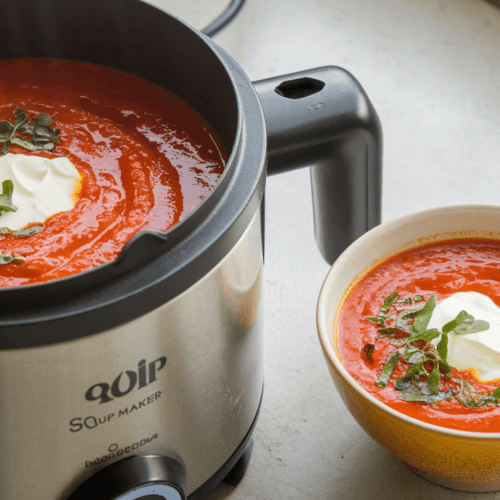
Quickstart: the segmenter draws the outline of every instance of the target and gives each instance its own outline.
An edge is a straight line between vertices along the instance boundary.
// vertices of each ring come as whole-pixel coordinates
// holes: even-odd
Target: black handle
[[[312,165],[311,174],[316,241],[325,260],[331,264],[351,242],[381,222],[381,186],[382,132],[379,119],[365,92],[355,78],[345,70],[333,66],[314,69],[254,82],[265,115],[268,143],[268,174],[272,175]]]

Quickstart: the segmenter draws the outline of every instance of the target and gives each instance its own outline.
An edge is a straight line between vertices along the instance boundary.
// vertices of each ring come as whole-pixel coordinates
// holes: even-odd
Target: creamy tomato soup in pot
[[[0,287],[7,287],[40,283],[88,270],[115,259],[129,240],[143,229],[166,231],[185,217],[210,193],[224,170],[227,154],[216,132],[196,110],[170,92],[148,81],[112,68],[82,62],[31,58],[0,61],[2,76],[0,83],[0,184]]]

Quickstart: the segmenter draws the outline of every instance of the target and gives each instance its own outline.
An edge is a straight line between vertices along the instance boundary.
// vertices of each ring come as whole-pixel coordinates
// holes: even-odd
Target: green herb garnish
[[[385,387],[387,384],[400,358],[399,354],[400,353],[396,351],[389,356],[386,361],[383,368],[381,375],[377,378],[376,382],[375,382],[377,386],[381,387]]]
[[[370,363],[371,361],[372,363],[372,357],[374,350],[375,347],[374,344],[372,344],[368,343],[363,346],[363,351],[367,357]]]
[[[500,387],[491,392],[482,392],[478,391],[465,380],[459,379],[453,379],[461,384],[461,387],[458,393],[455,397],[459,403],[465,406],[476,408],[486,406],[489,404],[500,406]]]
[[[26,228],[19,230],[10,230],[9,228],[5,227],[0,228],[0,235],[10,235],[20,237],[27,237],[32,236],[44,230],[45,226],[43,225],[33,225]]]
[[[25,257],[18,255],[7,255],[9,254],[4,255],[0,249],[0,265],[3,265],[11,263],[19,264],[23,264],[25,261]]]
[[[416,334],[422,333],[426,330],[431,317],[432,313],[436,306],[436,300],[434,295],[431,296],[422,309],[416,313],[414,321],[412,325],[412,331]]]
[[[448,323],[444,325],[442,329],[443,333],[448,333],[452,331],[459,335],[463,335],[471,333],[477,333],[483,331],[489,330],[489,323],[483,320],[476,320],[473,316],[462,310],[455,319]]]
[[[6,227],[0,228],[0,235],[6,235],[20,237],[27,237],[32,236],[42,231],[46,227],[43,225],[34,225],[23,229],[14,231]],[[16,255],[12,255],[2,254],[2,251],[0,249],[0,265],[3,265],[11,263],[18,264],[24,264],[26,260],[25,256]]]
[[[436,300],[433,294],[424,304],[422,296],[417,296],[396,300],[399,295],[397,291],[386,298],[378,315],[373,318],[365,318],[379,325],[377,338],[388,337],[397,349],[387,357],[381,373],[374,383],[382,388],[388,384],[397,365],[401,362],[409,366],[405,374],[394,381],[394,388],[401,392],[400,399],[407,401],[416,401],[432,404],[448,399],[456,398],[462,405],[470,407],[479,407],[492,404],[500,407],[500,387],[491,392],[479,392],[466,381],[451,374],[452,367],[447,362],[449,334],[463,335],[485,331],[490,327],[488,322],[476,319],[465,311],[461,311],[456,318],[443,326],[441,330],[427,328],[436,305]],[[445,387],[450,381],[460,385],[460,389],[439,390],[442,382]],[[437,347],[431,342],[440,337]]]
[[[11,180],[6,180],[2,182],[2,188],[3,192],[0,196],[0,216],[6,212],[13,212],[17,211],[17,207],[12,203],[13,183]]]
[[[396,300],[398,296],[398,292],[394,292],[394,293],[387,297],[384,301],[384,303],[380,310],[379,314],[375,317],[371,317],[365,318],[368,320],[376,323],[380,326],[384,328],[386,315],[388,311],[392,305]]]
[[[41,150],[52,151],[60,138],[60,131],[50,127],[53,120],[50,116],[44,113],[39,114],[34,123],[30,123],[27,115],[22,109],[18,108],[13,112],[16,119],[14,125],[6,120],[0,121],[0,143],[2,143],[1,151],[4,155],[9,153],[11,144],[17,145],[31,151]],[[25,137],[21,134],[27,135],[31,140],[31,142]]]

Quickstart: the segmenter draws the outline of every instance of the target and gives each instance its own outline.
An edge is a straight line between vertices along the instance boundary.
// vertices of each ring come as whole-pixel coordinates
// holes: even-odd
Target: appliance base
[[[252,434],[258,419],[262,403],[263,393],[262,393],[258,408],[254,419],[249,430],[241,443],[225,464],[209,479],[192,493],[188,495],[188,500],[200,500],[210,492],[214,488],[223,481],[232,486],[236,486],[244,476],[249,463],[253,445],[253,439],[251,439]]]

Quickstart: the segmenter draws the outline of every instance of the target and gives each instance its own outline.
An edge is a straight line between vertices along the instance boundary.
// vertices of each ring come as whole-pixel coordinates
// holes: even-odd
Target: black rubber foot
[[[226,483],[232,486],[237,486],[244,476],[248,467],[250,461],[253,445],[253,439],[250,439],[243,453],[239,459],[231,470],[225,477],[223,480]]]

